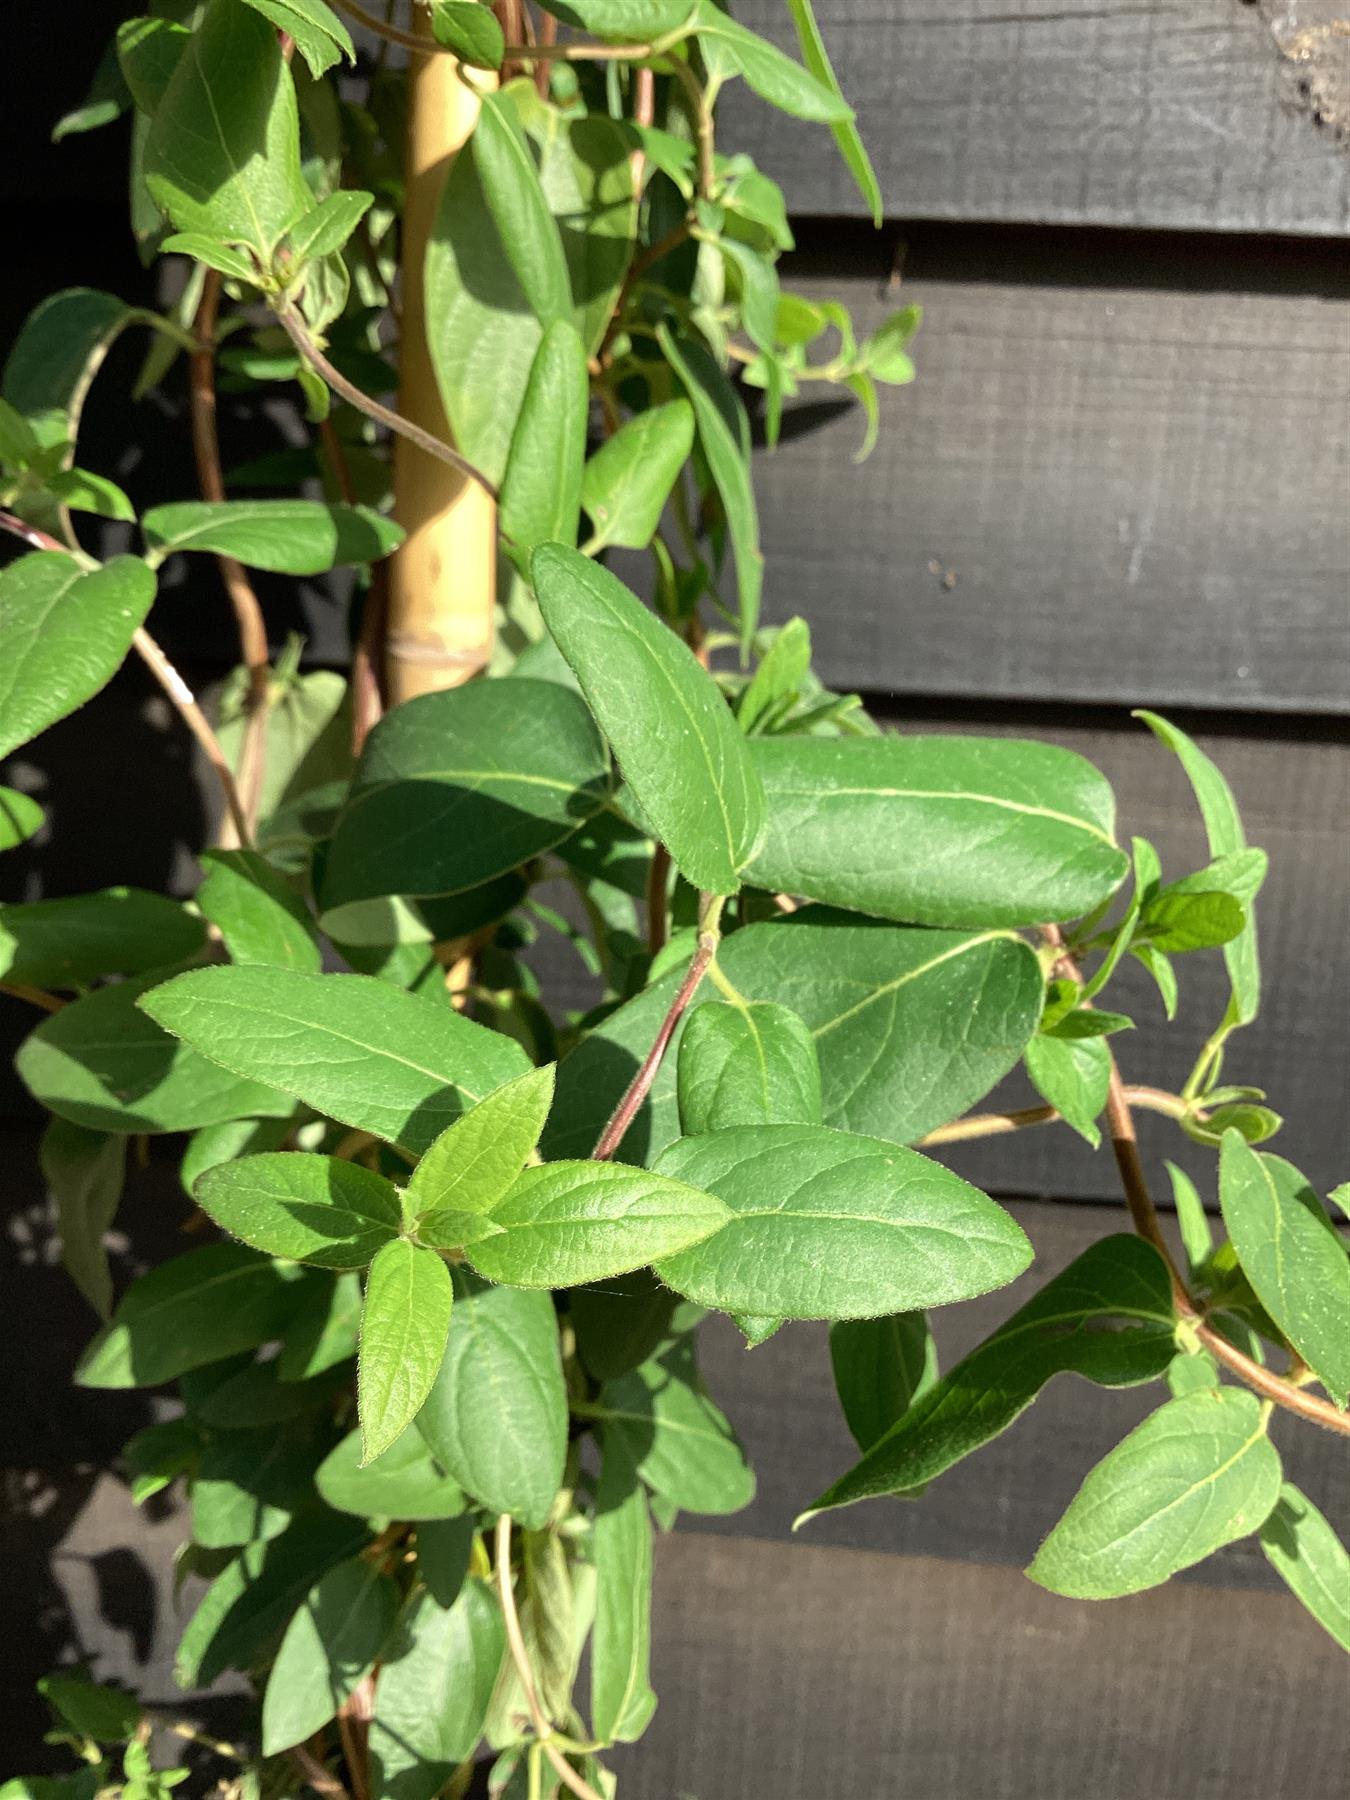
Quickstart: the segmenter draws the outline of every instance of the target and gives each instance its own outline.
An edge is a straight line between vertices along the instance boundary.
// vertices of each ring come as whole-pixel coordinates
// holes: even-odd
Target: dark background
[[[1199,825],[1180,768],[1128,715],[1136,704],[1169,712],[1221,762],[1273,870],[1261,906],[1267,1002],[1230,1057],[1230,1078],[1258,1080],[1290,1123],[1279,1147],[1324,1188],[1350,1174],[1345,1078],[1350,909],[1347,398],[1350,394],[1350,155],[1304,94],[1258,8],[1231,0],[1038,7],[1029,0],[827,0],[821,26],[881,175],[888,223],[873,231],[822,128],[799,127],[733,91],[722,109],[721,139],[782,179],[799,216],[788,284],[847,301],[865,331],[902,299],[926,305],[915,386],[884,393],[881,446],[857,469],[858,413],[802,400],[758,472],[770,618],[809,617],[823,674],[894,723],[1044,736],[1084,751],[1116,784],[1123,827],[1152,837],[1173,876],[1205,859]],[[717,1323],[705,1335],[705,1370],[760,1470],[759,1499],[734,1520],[686,1521],[658,1551],[657,1721],[623,1769],[628,1800],[773,1800],[894,1795],[1252,1800],[1339,1792],[1346,1746],[1344,1661],[1244,1543],[1163,1589],[1103,1608],[1051,1599],[1018,1573],[1085,1473],[1152,1401],[1062,1382],[1006,1437],[954,1471],[921,1502],[867,1505],[821,1519],[789,1544],[790,1517],[851,1459],[820,1329],[793,1326],[750,1355]],[[0,1081],[0,1148],[9,1178],[5,1262],[13,1373],[4,1388],[4,1466],[15,1518],[1,1577],[10,1600],[1,1774],[41,1764],[36,1674],[76,1655],[170,1709],[229,1722],[229,1701],[174,1694],[171,1560],[182,1531],[170,1505],[134,1511],[111,1464],[153,1400],[72,1391],[69,1371],[94,1322],[55,1263],[31,1106],[8,1072]],[[4,858],[0,898],[38,898],[120,881],[189,892],[215,801],[160,699],[131,666],[96,703],[12,758],[7,779],[38,794],[51,820],[40,841]],[[0,287],[0,341],[47,292],[81,283],[153,300],[125,228],[123,127],[47,147],[49,123],[77,101],[121,5],[9,8],[2,115],[9,277]],[[1053,1134],[1028,1134],[951,1160],[1014,1205],[1037,1245],[1036,1284],[1121,1218],[1110,1157]],[[123,482],[142,506],[192,492],[186,434],[174,399],[127,402],[138,347],[123,341],[90,400],[81,460]],[[1169,1031],[1143,980],[1128,995],[1141,1027],[1120,1045],[1127,1077],[1176,1085],[1223,1001],[1223,966],[1215,955],[1183,965],[1183,1014]],[[152,624],[195,685],[210,685],[232,660],[228,612],[207,559],[185,559]],[[114,1247],[123,1275],[181,1244],[173,1163],[158,1158],[133,1183]],[[343,605],[318,588],[278,583],[266,598],[276,638],[305,629],[312,663],[340,667],[347,651]],[[1346,1529],[1345,1463],[1330,1438],[1278,1424],[1291,1476]],[[1023,1288],[939,1316],[944,1361],[958,1355],[1023,1299]],[[225,407],[226,457],[287,442],[289,414]],[[779,0],[751,0],[743,19],[787,44]],[[1143,1121],[1149,1167],[1179,1153],[1175,1132]],[[7,1047],[32,1026],[32,1014],[0,996]]]

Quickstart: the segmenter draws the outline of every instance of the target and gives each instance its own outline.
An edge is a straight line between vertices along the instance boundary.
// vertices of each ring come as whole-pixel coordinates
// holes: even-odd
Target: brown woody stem
[[[67,1004],[65,1000],[42,989],[27,983],[19,982],[0,981],[0,992],[22,1000],[49,1013],[57,1013]]]

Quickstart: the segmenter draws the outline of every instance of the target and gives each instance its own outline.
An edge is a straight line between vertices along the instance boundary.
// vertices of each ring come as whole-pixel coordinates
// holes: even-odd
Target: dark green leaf
[[[635,1741],[645,1729],[657,1704],[649,1677],[652,1570],[652,1532],[647,1500],[622,1434],[605,1429],[601,1470],[597,1488],[592,1543],[597,1575],[596,1611],[591,1666],[592,1736],[600,1742]]]
[[[535,315],[543,327],[572,319],[572,301],[568,270],[559,234],[524,132],[511,103],[485,91],[472,141],[472,152],[486,202],[498,231],[504,252]]]
[[[361,1290],[356,1273],[339,1273],[333,1281],[318,1279],[308,1282],[287,1324],[277,1364],[281,1381],[297,1383],[312,1378],[356,1356],[361,1306]]]
[[[439,1605],[447,1609],[453,1604],[464,1584],[477,1542],[477,1522],[473,1515],[466,1513],[454,1519],[424,1522],[416,1535],[417,1572]]]
[[[405,534],[398,525],[369,508],[299,500],[252,500],[215,502],[180,502],[151,509],[141,523],[155,562],[177,552],[204,552],[232,556],[252,567],[293,575],[318,575],[338,565],[379,561],[400,545]]]
[[[401,1521],[434,1521],[462,1515],[466,1500],[460,1485],[438,1467],[425,1443],[415,1433],[406,1432],[385,1451],[369,1462],[361,1462],[361,1432],[355,1429],[332,1450],[318,1469],[314,1479],[320,1496],[333,1508],[365,1517],[386,1515]]]
[[[320,1452],[310,1431],[299,1431],[293,1423],[223,1431],[213,1435],[200,1455],[191,1484],[192,1540],[203,1548],[227,1548],[281,1535],[301,1501],[309,1498],[315,1468]]]
[[[51,141],[56,144],[66,137],[97,129],[121,116],[132,102],[121,73],[114,47],[110,45],[104,51],[94,70],[88,91],[82,104],[61,117],[51,131]]]
[[[208,873],[195,899],[203,917],[217,927],[233,962],[318,972],[322,955],[311,916],[300,897],[261,855],[251,850],[211,850],[200,858]]]
[[[399,1597],[395,1584],[380,1572],[379,1563],[358,1558],[339,1564],[320,1579],[288,1626],[268,1678],[262,1709],[262,1739],[264,1755],[274,1755],[311,1737],[334,1717],[342,1703],[373,1666],[394,1625]]]
[[[436,1252],[397,1237],[378,1250],[367,1277],[361,1324],[358,1369],[358,1404],[365,1464],[375,1460],[410,1425],[426,1399],[442,1362],[451,1318],[453,1288],[449,1268]]]
[[[116,52],[122,75],[138,110],[149,118],[157,111],[192,34],[184,25],[169,17],[137,17],[125,20],[118,28],[115,41]]]
[[[646,1485],[682,1510],[721,1516],[742,1509],[755,1495],[755,1477],[728,1422],[701,1385],[689,1340],[684,1340],[605,1387],[593,1414],[603,1422],[606,1445],[621,1448]]]
[[[489,8],[478,0],[433,0],[431,22],[436,41],[470,66],[495,70],[501,67],[505,45],[502,28]]]
[[[784,703],[795,701],[808,674],[811,658],[811,643],[809,627],[804,619],[794,618],[775,633],[771,647],[764,655],[738,703],[737,716],[742,729],[749,734]]]
[[[1285,1482],[1278,1503],[1261,1528],[1260,1541],[1269,1561],[1310,1614],[1345,1649],[1350,1652],[1350,1556],[1323,1515],[1295,1486]]]
[[[370,1758],[383,1800],[433,1800],[478,1745],[505,1650],[505,1629],[500,1606],[486,1584],[470,1578],[450,1607],[442,1607],[431,1592],[418,1595],[385,1652],[370,1730]]]
[[[203,925],[177,902],[138,888],[113,888],[86,895],[0,907],[0,977],[45,988],[82,987],[103,974],[133,974],[192,958],[206,941]]]
[[[554,539],[573,544],[577,535],[590,400],[587,358],[579,336],[569,317],[553,321],[546,328],[533,361],[512,438],[499,500],[501,527],[520,566],[537,545]]]
[[[910,1311],[869,1319],[837,1321],[830,1326],[830,1353],[835,1384],[848,1427],[862,1451],[870,1449],[904,1414],[934,1386],[938,1378],[937,1351],[924,1312]]]
[[[28,422],[44,446],[75,443],[85,394],[112,343],[127,326],[139,322],[152,322],[154,317],[103,291],[77,287],[49,296],[29,314],[5,361],[3,396]]]
[[[1111,1051],[1102,1037],[1068,1038],[1040,1035],[1030,1041],[1025,1052],[1026,1070],[1038,1092],[1094,1149],[1100,1144],[1100,1130],[1096,1122],[1106,1104],[1112,1063]]]
[[[57,1673],[42,1677],[36,1684],[38,1690],[64,1721],[79,1735],[104,1743],[123,1742],[135,1732],[141,1720],[141,1706],[134,1696],[115,1688],[96,1684],[77,1676]]]
[[[608,1381],[631,1371],[653,1354],[670,1333],[672,1317],[678,1305],[696,1313],[645,1269],[578,1288],[569,1295],[569,1317],[576,1334],[578,1352],[588,1371],[599,1380]]]
[[[112,1282],[103,1237],[113,1222],[122,1194],[125,1175],[125,1138],[91,1131],[57,1117],[49,1122],[41,1140],[40,1159],[43,1175],[54,1201],[62,1262],[77,1287],[101,1318],[108,1319],[112,1306]]]
[[[654,407],[631,418],[586,461],[580,496],[594,533],[586,548],[590,554],[610,545],[645,548],[654,536],[671,490],[692,449],[695,416],[687,400],[675,400]]]
[[[316,78],[344,58],[351,64],[356,60],[355,49],[350,34],[340,18],[323,0],[246,0],[248,4],[294,40],[297,49]]]
[[[692,0],[550,0],[545,10],[569,24],[604,38],[646,43],[680,28],[690,16]]]
[[[740,1125],[822,1123],[820,1070],[814,1040],[800,1016],[770,1002],[741,1005],[706,1003],[696,1009],[680,1039],[677,1076],[681,1129],[688,1136]]]
[[[300,1152],[280,1152],[251,1156],[212,1167],[201,1176],[193,1192],[200,1205],[221,1228],[268,1255],[338,1270],[366,1267],[383,1245],[398,1235],[401,1222],[400,1200],[393,1186],[381,1176],[351,1161]]]

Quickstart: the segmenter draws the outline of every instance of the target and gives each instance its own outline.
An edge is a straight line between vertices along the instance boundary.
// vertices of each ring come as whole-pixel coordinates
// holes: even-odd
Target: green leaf
[[[437,42],[471,66],[493,70],[499,69],[503,60],[505,41],[501,26],[488,7],[477,0],[433,0],[431,15],[432,30]]]
[[[1170,1179],[1179,1229],[1190,1273],[1194,1274],[1213,1251],[1213,1235],[1201,1198],[1191,1178],[1181,1169],[1169,1161],[1165,1164]]]
[[[317,1279],[307,1284],[288,1322],[277,1364],[280,1380],[294,1384],[314,1377],[356,1356],[362,1295],[357,1275],[348,1271],[330,1282]]]
[[[1175,893],[1165,890],[1146,905],[1137,929],[1152,949],[1165,955],[1179,954],[1228,944],[1240,935],[1245,926],[1246,914],[1240,902],[1230,893]]]
[[[30,795],[0,785],[0,851],[12,849],[26,841],[41,829],[45,819],[41,807]]]
[[[1027,1073],[1038,1092],[1094,1149],[1100,1144],[1100,1130],[1096,1122],[1106,1104],[1112,1063],[1111,1051],[1102,1037],[1069,1039],[1039,1034],[1029,1042],[1025,1054]]]
[[[883,216],[883,199],[878,181],[856,125],[849,118],[831,122],[832,134],[876,225],[880,227]],[[806,67],[822,87],[843,98],[809,0],[787,0]]]
[[[43,1176],[54,1201],[62,1263],[80,1291],[103,1320],[109,1318],[112,1308],[112,1280],[103,1238],[113,1221],[122,1195],[125,1176],[125,1140],[119,1136],[94,1132],[60,1118],[52,1118],[44,1131],[39,1153]]]
[[[83,987],[102,975],[129,975],[193,958],[205,943],[204,925],[175,900],[140,889],[120,887],[68,898],[0,906],[0,977],[45,988]]]
[[[135,521],[135,508],[123,490],[107,478],[83,469],[69,468],[46,476],[44,489],[70,510],[125,522]]]
[[[312,918],[300,897],[261,855],[251,850],[210,850],[200,858],[208,873],[195,899],[204,918],[216,926],[234,963],[319,972],[321,953]]]
[[[742,1509],[755,1495],[755,1479],[730,1424],[702,1387],[690,1342],[684,1339],[605,1387],[592,1413],[603,1425],[606,1448],[622,1449],[642,1480],[656,1493],[683,1511],[722,1516]]]
[[[434,1229],[435,1214],[447,1210],[463,1213],[491,1213],[516,1180],[539,1139],[553,1099],[555,1070],[550,1064],[502,1085],[445,1131],[424,1154],[405,1190],[404,1207],[410,1219]]]
[[[732,1219],[705,1241],[656,1261],[657,1272],[666,1283],[695,1302],[727,1311],[784,1318],[856,1318],[937,1305],[983,1293],[1012,1280],[1031,1260],[1030,1244],[1010,1216],[963,1180],[923,1156],[887,1143],[813,1125],[743,1126],[681,1140],[661,1155],[658,1170],[712,1193],[731,1210]]]
[[[290,35],[313,76],[317,78],[343,58],[351,64],[356,60],[355,48],[345,24],[323,0],[246,0],[248,4],[270,21],[277,29]]]
[[[1217,765],[1174,725],[1154,713],[1142,710],[1135,713],[1179,759],[1194,791],[1203,818],[1211,854],[1218,859],[1246,849],[1246,837],[1233,793]],[[1232,1025],[1248,1024],[1256,1017],[1260,994],[1260,974],[1255,919],[1249,911],[1245,930],[1223,948],[1233,994],[1228,1012]]]
[[[801,119],[843,124],[852,120],[854,114],[835,84],[818,79],[767,41],[732,19],[710,0],[698,0],[695,12],[696,29],[705,55],[712,51],[727,70],[740,74],[760,97],[781,110]]]
[[[465,1497],[460,1485],[436,1465],[427,1446],[415,1433],[406,1432],[372,1462],[361,1462],[361,1431],[353,1430],[329,1454],[316,1472],[315,1481],[320,1496],[333,1508],[365,1517],[384,1515],[400,1520],[419,1521],[447,1519],[464,1513]]]
[[[110,1325],[98,1334],[82,1355],[76,1373],[77,1385],[88,1388],[123,1388],[158,1385],[186,1372],[276,1338],[298,1300],[301,1270],[277,1266],[238,1244],[210,1244],[158,1265],[131,1287],[118,1305]]]
[[[298,1430],[292,1420],[279,1428],[274,1424],[215,1433],[201,1453],[191,1484],[192,1540],[204,1549],[228,1548],[281,1535],[309,1493],[319,1453],[312,1430]]]
[[[200,1205],[221,1228],[268,1255],[331,1269],[364,1268],[384,1245],[400,1233],[401,1209],[397,1192],[387,1180],[361,1165],[334,1157],[297,1152],[277,1152],[245,1157],[207,1169],[193,1191]]]
[[[537,167],[514,109],[495,94],[485,92],[481,98],[481,110],[470,144],[488,208],[497,228],[503,249],[530,306],[543,327],[572,320],[572,301],[568,270],[559,233],[542,187]]]
[[[301,264],[340,252],[373,203],[374,195],[356,190],[339,190],[330,195],[311,211],[289,235],[288,245],[293,261]]]
[[[497,1599],[481,1580],[469,1579],[450,1607],[442,1607],[431,1592],[417,1595],[384,1654],[368,1741],[376,1792],[387,1800],[434,1800],[478,1745],[506,1647],[504,1623]]]
[[[1247,1390],[1217,1387],[1166,1402],[1093,1469],[1026,1572],[1048,1590],[1074,1598],[1108,1598],[1152,1588],[1226,1544],[1258,1530],[1275,1506],[1281,1492],[1281,1460],[1266,1434],[1266,1420],[1259,1400]]]
[[[752,852],[762,818],[759,786],[744,742],[718,690],[686,645],[660,623],[620,581],[573,550],[555,544],[542,546],[533,558],[533,580],[546,624],[573,670],[644,812],[681,871],[698,888],[720,895],[736,891],[739,871]]]
[[[515,680],[473,682],[455,689],[420,696],[389,712],[369,734],[347,804],[339,816],[322,878],[321,899],[326,912],[352,901],[393,894],[430,895],[469,890],[495,878],[559,843],[603,806],[611,784],[605,747],[580,696],[555,683]]]
[[[145,181],[153,198],[180,231],[197,231],[254,247],[266,260],[279,239],[313,203],[301,170],[298,119],[293,82],[273,28],[239,0],[212,0],[181,58],[152,120],[145,148]]]
[[[1170,958],[1148,945],[1133,946],[1131,952],[1152,977],[1162,999],[1165,1015],[1170,1022],[1176,1016],[1178,997],[1177,979]]]
[[[1260,1541],[1268,1560],[1311,1615],[1344,1648],[1350,1652],[1350,1556],[1323,1515],[1295,1486],[1285,1482],[1275,1508],[1260,1529]]]
[[[398,1590],[376,1563],[357,1558],[337,1565],[320,1579],[288,1626],[267,1681],[262,1710],[262,1740],[264,1756],[276,1754],[307,1739],[333,1719],[345,1699],[372,1668],[393,1627],[398,1609]]]
[[[612,1380],[632,1370],[651,1356],[670,1334],[672,1318],[678,1305],[697,1316],[697,1311],[681,1301],[648,1271],[640,1271],[577,1288],[569,1297],[569,1313],[581,1359],[591,1374],[601,1381]]]
[[[141,1006],[154,1020],[227,1069],[285,1083],[285,1090],[330,1117],[421,1154],[469,1106],[529,1067],[518,1045],[468,1020],[450,1008],[363,975],[316,975],[275,969],[217,967],[182,975],[146,994]],[[239,1105],[236,1113],[264,1109]]]
[[[368,1274],[362,1315],[358,1369],[358,1406],[365,1464],[374,1460],[410,1425],[426,1399],[443,1359],[451,1317],[453,1289],[449,1268],[437,1253],[399,1238],[386,1243],[376,1254]]]
[[[330,1407],[336,1390],[345,1383],[347,1371],[342,1370],[323,1378],[295,1381],[282,1378],[277,1357],[265,1357],[246,1362],[235,1373],[228,1373],[231,1363],[208,1367],[195,1382],[189,1374],[179,1386],[195,1420],[233,1436],[251,1427],[293,1421]]]
[[[747,874],[759,885],[897,920],[939,926],[1021,925],[1079,917],[1107,899],[1127,873],[1128,860],[1113,842],[1114,800],[1106,780],[1083,758],[1054,746],[1011,740],[938,737],[820,739],[784,737],[756,740],[752,752],[766,795],[766,832]]]
[[[122,1447],[121,1459],[130,1478],[130,1492],[134,1504],[139,1505],[155,1494],[162,1492],[180,1475],[193,1465],[201,1445],[200,1433],[189,1419],[180,1418],[147,1427],[137,1433]]]
[[[680,1038],[677,1079],[682,1132],[691,1136],[738,1125],[820,1124],[822,1119],[820,1070],[814,1040],[801,1017],[781,1006],[760,1002],[739,1006],[709,1002],[697,1008]]]
[[[58,1673],[44,1676],[36,1684],[37,1689],[71,1729],[81,1736],[103,1743],[122,1743],[137,1730],[142,1716],[140,1704],[134,1696],[112,1687],[96,1684],[76,1676]]]
[[[587,358],[579,336],[569,317],[548,324],[534,358],[514,430],[500,494],[500,525],[520,563],[539,544],[553,539],[572,543],[576,540],[590,400]]]
[[[222,243],[206,234],[197,232],[173,233],[165,238],[160,248],[165,253],[175,253],[190,257],[229,278],[255,286],[261,277],[258,266],[247,254]]]
[[[860,347],[860,356],[868,372],[877,379],[892,385],[904,385],[915,379],[915,369],[906,349],[922,322],[922,307],[911,305],[892,313]]]
[[[40,453],[42,446],[31,425],[9,402],[0,399],[0,459],[15,468],[23,468]]]
[[[591,522],[593,535],[586,548],[590,554],[611,545],[645,549],[655,534],[671,490],[691,452],[694,432],[694,411],[686,400],[673,400],[630,417],[587,461],[582,479],[581,502]]]
[[[1140,1239],[1117,1235],[1092,1245],[985,1341],[912,1404],[849,1472],[831,1486],[801,1518],[866,1499],[905,1493],[932,1480],[1011,1426],[1055,1375],[1071,1371],[1108,1388],[1135,1385],[1159,1378],[1173,1357],[1175,1324],[1169,1274],[1158,1252]]]
[[[417,1418],[417,1430],[437,1460],[479,1504],[493,1512],[510,1512],[526,1530],[543,1529],[562,1481],[568,1440],[568,1418],[556,1319],[551,1299],[546,1294],[489,1286],[464,1270],[455,1270],[455,1306],[439,1371]]]
[[[690,18],[693,0],[550,0],[545,9],[566,23],[602,38],[644,43],[677,30]]]
[[[1197,1391],[1214,1388],[1220,1385],[1218,1362],[1208,1351],[1198,1349],[1191,1352],[1178,1352],[1169,1364],[1165,1374],[1169,1389],[1175,1399]]]
[[[603,1433],[601,1470],[597,1487],[592,1545],[597,1572],[596,1609],[591,1664],[592,1736],[600,1742],[635,1741],[643,1732],[657,1704],[649,1677],[652,1583],[652,1530],[647,1501],[623,1437],[607,1430]]]
[[[281,1093],[256,1081],[237,1077],[165,1033],[138,1004],[156,979],[153,975],[94,990],[46,1018],[22,1044],[14,1065],[31,1093],[58,1116],[92,1129],[126,1134],[191,1130],[245,1116],[280,1116],[292,1110]]]
[[[739,286],[742,327],[753,342],[768,358],[774,355],[779,294],[778,275],[772,259],[732,236],[717,239],[718,248],[735,270]],[[776,438],[776,430],[770,437],[771,444]]]
[[[477,1542],[477,1521],[473,1514],[465,1513],[455,1519],[425,1522],[416,1534],[417,1573],[441,1608],[449,1608],[462,1591]],[[415,1434],[408,1434],[410,1442]]]
[[[315,575],[340,565],[376,562],[391,553],[403,541],[403,528],[369,508],[299,500],[252,500],[215,502],[179,502],[151,509],[141,523],[155,562],[177,552],[204,552],[232,556],[251,567],[292,575]]]
[[[1220,1204],[1228,1233],[1243,1269],[1263,1306],[1325,1387],[1337,1406],[1344,1407],[1350,1394],[1350,1262],[1323,1206],[1301,1173],[1283,1158],[1253,1151],[1236,1129],[1223,1134],[1220,1162]]]
[[[718,364],[703,345],[687,338],[677,341],[664,322],[657,329],[658,342],[694,409],[700,443],[725,512],[735,563],[738,583],[740,640],[743,657],[747,655],[758,623],[763,573],[758,518],[750,472],[750,433],[743,403]]]
[[[138,111],[149,119],[158,110],[192,34],[184,25],[169,17],[150,16],[126,19],[117,29],[115,40],[116,53],[122,76]]]
[[[848,1427],[862,1451],[868,1450],[936,1384],[938,1373],[936,1348],[924,1312],[912,1311],[865,1319],[837,1321],[830,1326],[830,1353],[835,1384]]]
[[[155,577],[140,559],[124,555],[89,573],[65,552],[44,551],[22,557],[0,575],[0,758],[5,756],[84,704],[104,687],[119,668],[155,597]]]
[[[97,129],[121,116],[132,102],[121,74],[114,48],[110,45],[104,51],[95,67],[88,91],[82,104],[60,118],[51,133],[51,142],[58,143],[66,137]]]
[[[568,1287],[641,1268],[664,1253],[692,1244],[717,1231],[727,1220],[727,1207],[710,1195],[667,1177],[608,1163],[558,1162],[526,1170],[489,1217],[497,1233],[466,1246],[470,1262],[488,1280],[526,1288]]]
[[[179,1166],[179,1179],[185,1193],[192,1199],[196,1181],[206,1170],[244,1155],[277,1150],[284,1145],[295,1123],[294,1113],[288,1116],[262,1120],[243,1118],[200,1129],[192,1134]]]
[[[743,731],[751,735],[782,702],[795,702],[807,677],[811,660],[811,641],[809,627],[804,619],[794,617],[778,631],[737,704],[737,717]]]
[[[3,398],[29,422],[43,446],[74,445],[84,400],[92,380],[115,339],[129,324],[154,321],[154,316],[130,306],[111,293],[85,288],[63,290],[42,301],[27,317],[6,359],[3,378]]]

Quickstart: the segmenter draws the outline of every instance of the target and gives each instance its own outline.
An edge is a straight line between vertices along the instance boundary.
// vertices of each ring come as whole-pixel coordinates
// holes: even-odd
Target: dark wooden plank
[[[615,1761],[624,1800],[886,1800],[905,1794],[932,1800],[1142,1800],[1260,1800],[1341,1792],[1347,1743],[1343,1653],[1286,1598],[1172,1586],[1104,1606],[1059,1600],[1008,1570],[829,1549],[674,1536],[657,1549],[654,1680],[660,1703],[645,1740]]]
[[[1066,1375],[1057,1379],[1009,1431],[950,1470],[917,1501],[873,1500],[822,1515],[805,1526],[794,1541],[1024,1568],[1089,1471],[1127,1432],[1169,1396],[1163,1384],[1110,1392]],[[842,1419],[831,1376],[826,1326],[791,1324],[751,1352],[728,1319],[718,1314],[702,1327],[699,1356],[710,1389],[741,1435],[759,1482],[756,1498],[744,1512],[723,1519],[680,1517],[679,1530],[786,1541],[795,1515],[857,1460],[858,1452]],[[1037,1250],[1034,1267],[1008,1289],[933,1314],[941,1364],[949,1368],[1092,1242],[1129,1226],[1123,1208],[1010,1202]],[[1344,1440],[1280,1412],[1271,1424],[1289,1475],[1344,1532],[1350,1527]],[[1226,1548],[1177,1580],[1268,1589],[1279,1585],[1253,1538]]]
[[[1350,223],[1350,168],[1335,137],[1292,101],[1290,73],[1258,8],[1219,0],[1141,4],[1134,0],[1075,0],[1047,7],[1039,0],[969,0],[957,7],[902,0],[880,7],[857,0],[820,0],[817,10],[827,47],[875,162],[888,215],[903,218],[957,218],[1337,235]],[[719,127],[726,147],[748,151],[787,187],[800,212],[857,216],[866,209],[824,128],[791,121],[735,84],[723,102]],[[788,12],[775,0],[747,0],[736,16],[795,53]]]
[[[1350,279],[1307,260],[1273,261],[1278,290],[1221,291],[1234,262],[1152,239],[1118,251],[1106,237],[996,236],[973,245],[961,235],[915,233],[902,286],[887,291],[882,246],[866,270],[846,262],[841,240],[816,236],[788,282],[810,296],[843,298],[865,332],[902,300],[925,305],[913,386],[881,391],[881,441],[866,465],[850,466],[863,432],[860,412],[826,405],[827,390],[807,387],[786,417],[782,447],[756,459],[771,619],[802,611],[811,620],[826,673],[842,684],[914,694],[1107,701],[1343,714],[1350,710],[1350,494],[1342,424],[1350,410]]]

